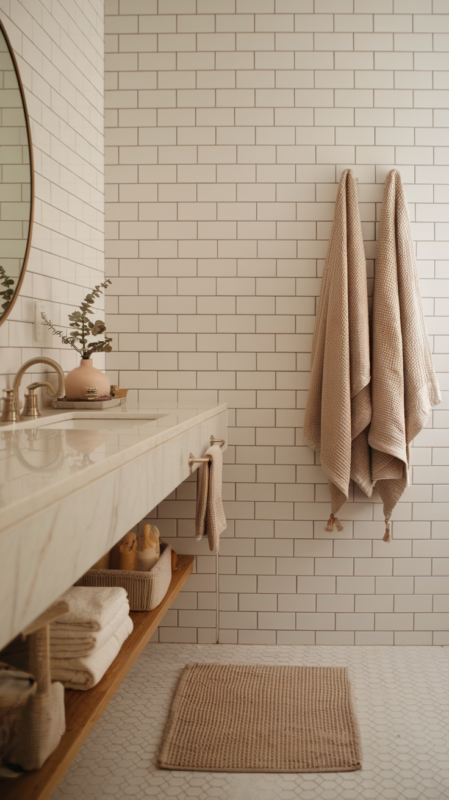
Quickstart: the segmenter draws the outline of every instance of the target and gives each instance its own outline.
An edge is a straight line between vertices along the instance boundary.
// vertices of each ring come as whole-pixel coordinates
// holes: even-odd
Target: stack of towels
[[[62,598],[69,604],[69,610],[50,625],[51,672],[53,681],[60,681],[66,688],[82,690],[90,689],[99,682],[118,654],[124,642],[133,631],[133,624],[129,614],[130,609],[126,589],[118,587],[76,587],[67,591]]]

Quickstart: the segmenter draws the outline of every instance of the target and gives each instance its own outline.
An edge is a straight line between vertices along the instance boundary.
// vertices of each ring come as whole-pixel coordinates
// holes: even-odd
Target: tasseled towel
[[[373,412],[369,435],[369,444],[372,449],[372,478],[383,501],[386,526],[384,541],[390,541],[390,516],[410,480],[409,444],[423,428],[433,405],[441,402],[439,387],[435,374],[424,321],[407,204],[399,173],[393,169],[386,179],[379,231],[375,272],[373,314],[372,389]]]
[[[331,514],[325,530],[342,530],[342,526],[335,515],[348,498],[350,479],[354,480],[367,496],[371,496],[373,487],[370,471],[369,451],[367,434],[371,415],[369,333],[366,266],[355,179],[351,170],[345,170],[342,175],[337,196],[334,220],[324,271],[312,347],[311,383],[305,412],[304,433],[307,444],[321,454],[322,467],[328,478],[331,498]]]

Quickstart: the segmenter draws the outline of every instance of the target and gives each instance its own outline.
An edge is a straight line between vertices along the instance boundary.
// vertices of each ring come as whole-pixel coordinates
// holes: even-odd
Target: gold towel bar
[[[189,465],[191,465],[195,463],[205,463],[210,461],[211,460],[211,456],[210,455],[206,457],[200,458],[195,458],[192,453],[190,453],[189,458]]]
[[[196,463],[208,463],[211,459],[210,454],[205,457],[199,458],[195,458],[191,452],[189,455],[189,465]],[[215,444],[220,444],[220,447],[223,447],[225,443],[225,439],[216,439],[212,434],[210,437],[210,445],[212,446]]]

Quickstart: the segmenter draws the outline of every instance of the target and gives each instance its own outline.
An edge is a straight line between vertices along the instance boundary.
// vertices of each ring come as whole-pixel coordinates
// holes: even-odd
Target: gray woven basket
[[[94,586],[123,587],[127,591],[131,611],[147,611],[152,610],[158,606],[164,598],[170,585],[172,574],[172,548],[167,544],[161,543],[161,556],[154,566],[147,572],[120,570],[91,569],[76,582],[76,586]]]

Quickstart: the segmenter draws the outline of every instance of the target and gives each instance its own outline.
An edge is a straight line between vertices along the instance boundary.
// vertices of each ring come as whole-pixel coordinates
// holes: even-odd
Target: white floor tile
[[[449,649],[437,647],[339,647],[149,644],[108,706],[53,795],[52,800],[101,800],[108,798],[143,800],[150,797],[159,800],[194,798],[202,800],[326,800],[448,800],[449,790]],[[256,774],[184,772],[159,770],[156,765],[157,752],[177,680],[185,663],[197,662],[262,663],[348,666],[354,691],[363,747],[363,768],[360,772],[308,774]]]

